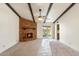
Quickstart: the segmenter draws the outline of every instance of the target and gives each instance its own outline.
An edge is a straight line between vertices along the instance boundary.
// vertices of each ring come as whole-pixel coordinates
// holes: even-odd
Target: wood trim
[[[21,17],[14,9],[9,3],[5,3],[16,15],[20,18]]]
[[[30,3],[28,3],[29,10],[30,10],[33,21],[35,23],[34,15],[33,14],[32,8]]]
[[[44,22],[45,23],[48,15],[52,7],[53,3],[50,3],[48,9],[45,17]]]
[[[52,23],[54,23],[59,19],[68,11],[77,3],[72,3],[61,15]]]

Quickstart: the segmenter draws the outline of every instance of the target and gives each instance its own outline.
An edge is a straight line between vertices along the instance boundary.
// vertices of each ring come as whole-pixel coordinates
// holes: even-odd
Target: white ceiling
[[[62,12],[67,8],[69,8],[67,7],[71,4],[69,3],[57,3],[53,4],[51,11],[49,13],[48,18],[49,16],[52,20],[52,22],[56,20],[57,18],[58,16],[59,18],[59,14],[60,16]]]
[[[49,3],[32,3],[31,6],[32,4],[33,13],[37,23],[39,21],[37,20],[39,15],[39,9],[43,10],[41,12],[42,17],[43,16],[45,16],[47,12],[48,6],[49,8]]]
[[[32,20],[32,17],[30,13],[28,5],[24,3],[11,3],[10,5],[13,7],[20,16],[27,19]]]
[[[47,20],[48,22],[52,22],[57,19],[58,16],[71,4],[69,3],[54,3],[48,15]],[[11,6],[17,11],[19,15],[27,19],[33,20],[32,19],[32,17],[27,3],[10,3]],[[50,3],[31,3],[31,6],[33,11],[34,17],[36,22],[39,22],[38,18],[39,14],[39,9],[42,9],[42,14],[41,12],[42,16],[45,16],[46,14]]]

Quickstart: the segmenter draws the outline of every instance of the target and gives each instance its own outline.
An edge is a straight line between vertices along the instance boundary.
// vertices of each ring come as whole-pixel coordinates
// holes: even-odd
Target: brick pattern
[[[19,30],[20,30],[19,34],[20,38],[20,42],[30,41],[31,40],[35,40],[37,37],[37,24],[30,20],[22,18],[20,18],[19,23]],[[33,34],[32,38],[28,38],[27,35],[27,33],[32,33]]]

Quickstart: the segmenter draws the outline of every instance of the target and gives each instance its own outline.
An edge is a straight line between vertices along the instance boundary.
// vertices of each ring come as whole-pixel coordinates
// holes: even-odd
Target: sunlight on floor
[[[40,55],[49,56],[50,55],[51,57],[52,53],[51,55],[51,50],[49,44],[50,40],[49,42],[49,39],[42,39],[42,40],[39,52],[38,54]]]

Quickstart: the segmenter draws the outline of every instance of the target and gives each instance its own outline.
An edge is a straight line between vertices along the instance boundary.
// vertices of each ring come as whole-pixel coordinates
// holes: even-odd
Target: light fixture
[[[41,17],[39,17],[38,20],[43,20],[43,18]]]
[[[43,17],[41,15],[41,9],[39,9],[40,15],[39,13],[38,20],[43,20]]]

